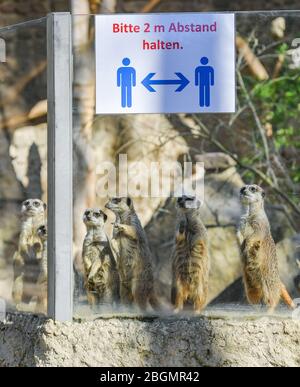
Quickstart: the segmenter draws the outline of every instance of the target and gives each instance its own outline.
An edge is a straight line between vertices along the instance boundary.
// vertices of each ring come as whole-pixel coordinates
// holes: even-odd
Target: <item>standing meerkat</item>
[[[83,218],[87,231],[83,245],[83,259],[85,274],[85,286],[87,291],[88,301],[90,305],[94,306],[100,303],[107,303],[112,304],[119,301],[119,276],[117,271],[116,262],[110,247],[110,244],[104,229],[104,226],[107,220],[107,215],[99,209],[87,209],[84,214]]]
[[[262,302],[269,307],[269,312],[272,313],[278,305],[281,299],[291,308],[296,308],[280,278],[279,273],[278,259],[276,252],[276,246],[271,234],[270,225],[264,207],[265,193],[262,188],[256,185],[248,185],[241,189],[240,194],[241,203],[246,207],[246,214],[242,216],[238,234],[241,244],[241,251],[242,257],[244,282],[247,298],[250,304],[259,304]]]
[[[14,302],[17,305],[23,302],[29,303],[33,295],[33,286],[36,285],[39,274],[39,264],[37,252],[42,250],[41,242],[37,232],[39,227],[45,224],[46,220],[46,204],[38,199],[30,199],[22,202],[21,213],[21,232],[19,240],[18,249],[14,255],[13,261],[14,273],[14,281],[12,294]]]
[[[146,235],[134,208],[133,202],[131,198],[113,198],[106,204],[106,208],[112,211],[116,217],[116,221],[114,225],[113,234],[116,249],[118,256],[118,267],[121,283],[120,289],[121,293],[121,302],[126,305],[137,304],[143,310],[147,310],[148,302],[155,311],[161,308],[155,294],[154,283],[154,279],[151,253]]]
[[[207,302],[210,265],[208,246],[207,230],[201,220],[200,210],[201,202],[195,197],[184,196],[177,199],[177,211],[176,234],[175,246],[172,257],[172,269],[173,273],[172,288],[172,302],[175,307],[176,314],[181,311],[187,302],[192,303],[196,313],[201,313]]]

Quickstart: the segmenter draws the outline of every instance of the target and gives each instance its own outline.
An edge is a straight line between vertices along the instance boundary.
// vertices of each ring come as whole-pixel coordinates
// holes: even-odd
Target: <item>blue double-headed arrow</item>
[[[180,92],[184,90],[190,82],[182,73],[178,72],[174,73],[178,78],[179,79],[169,80],[155,80],[153,79],[156,74],[157,73],[152,73],[148,74],[146,78],[142,81],[142,83],[146,89],[150,92],[156,92],[156,90],[151,86],[158,85],[178,85],[178,88],[174,91],[176,92]]]

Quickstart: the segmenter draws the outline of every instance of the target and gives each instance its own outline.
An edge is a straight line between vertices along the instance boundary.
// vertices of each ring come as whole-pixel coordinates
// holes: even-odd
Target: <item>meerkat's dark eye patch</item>
[[[45,235],[47,232],[46,226],[41,226],[38,231],[41,233]]]
[[[36,208],[40,207],[40,202],[38,201],[34,201],[33,204]]]
[[[257,191],[255,187],[250,187],[249,191],[250,189],[250,192],[254,193],[258,192]]]
[[[194,201],[195,199],[195,197],[185,197],[185,200],[188,201]]]
[[[94,212],[94,216],[97,218],[99,218],[101,214],[98,212]]]
[[[120,198],[113,198],[112,201],[112,203],[117,204],[118,204],[122,201],[121,200]]]
[[[30,201],[25,201],[24,204],[26,206],[28,206],[30,203]]]
[[[246,190],[246,187],[243,187],[240,191],[241,194],[244,194]]]

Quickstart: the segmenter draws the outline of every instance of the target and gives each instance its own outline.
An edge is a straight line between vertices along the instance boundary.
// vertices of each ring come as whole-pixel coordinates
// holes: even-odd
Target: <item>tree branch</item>
[[[241,162],[236,155],[229,150],[221,143],[216,139],[212,137],[209,130],[201,120],[195,115],[192,115],[194,119],[199,126],[199,136],[209,141],[217,147],[218,149],[232,157],[241,168],[250,171],[258,177],[267,185],[278,195],[285,200],[293,211],[298,215],[300,215],[300,210],[298,206],[290,199],[286,193],[285,193],[266,175],[263,172],[252,166],[247,165]],[[189,128],[194,130],[196,128]],[[186,124],[183,125],[187,126]]]
[[[148,13],[152,11],[162,0],[150,0],[147,5],[143,7],[142,12],[144,13]]]

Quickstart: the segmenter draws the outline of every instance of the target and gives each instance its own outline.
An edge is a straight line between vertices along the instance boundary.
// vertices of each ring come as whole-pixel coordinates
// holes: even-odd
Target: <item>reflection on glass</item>
[[[263,305],[262,311],[274,309],[281,299],[291,306],[299,291],[299,267],[297,263],[299,222],[299,138],[297,123],[299,119],[298,93],[299,69],[296,37],[300,13],[237,14],[237,112],[232,115],[145,115],[95,116],[94,18],[74,17],[74,34],[87,22],[91,33],[74,42],[74,225],[75,315],[82,317],[117,314],[227,313],[257,313],[252,304]],[[265,243],[267,239],[272,252],[262,252],[270,266],[263,278],[249,277],[249,269],[241,253],[249,235],[244,215],[249,211],[253,215],[259,206],[266,233],[269,221],[272,237],[264,233],[260,242]],[[259,257],[260,246],[254,244],[252,253]],[[283,304],[275,310],[286,314],[288,310]],[[275,285],[266,291],[264,286],[269,280]],[[250,201],[259,198],[257,206]],[[205,178],[203,183],[203,162],[205,169]],[[263,201],[267,219],[262,211]]]
[[[47,260],[46,219],[47,165],[47,142],[46,61],[46,20],[42,19],[38,21],[29,22],[12,27],[0,29],[0,40],[5,43],[5,60],[0,63],[0,179],[0,298],[6,305],[8,311],[24,311],[46,313],[47,305]]]

